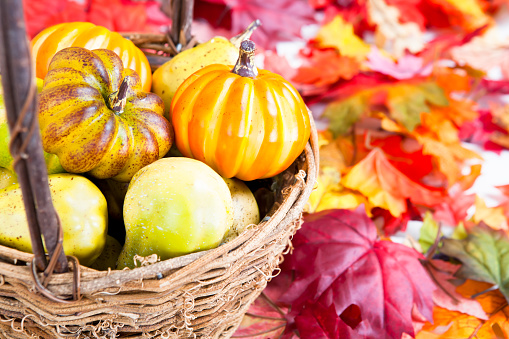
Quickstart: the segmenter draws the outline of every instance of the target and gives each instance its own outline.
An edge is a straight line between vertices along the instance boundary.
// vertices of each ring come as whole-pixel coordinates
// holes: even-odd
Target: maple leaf
[[[459,184],[452,186],[448,191],[449,195],[445,201],[434,208],[433,218],[438,222],[442,222],[445,226],[456,226],[466,219],[468,211],[475,201],[475,195],[465,193],[465,191]]]
[[[394,217],[389,211],[379,208],[374,208],[371,210],[372,218],[378,226],[382,229],[385,236],[390,236],[400,231],[403,232],[406,230],[408,222],[411,220],[421,220],[421,215],[420,211],[407,200],[407,210],[398,217]]]
[[[400,20],[401,16],[400,10],[396,7],[388,5],[384,0],[367,0],[368,15],[370,19],[376,26],[376,33],[382,43],[377,44],[383,46],[385,50],[391,51],[396,57],[402,56],[407,50],[412,53],[416,53],[420,51],[424,48],[424,36],[419,25],[414,22],[403,22]]]
[[[389,210],[393,216],[398,217],[406,211],[406,199],[410,199],[413,203],[428,206],[433,206],[441,203],[444,199],[443,195],[438,191],[430,189],[410,179],[391,164],[380,149],[374,148],[368,155],[368,156],[354,166],[342,179],[341,183],[346,187],[360,192],[365,195],[373,206],[380,207]]]
[[[328,87],[341,79],[349,80],[359,72],[360,63],[352,57],[342,56],[336,51],[331,49],[323,50],[310,48],[300,52],[305,56],[305,62],[297,70],[295,76],[291,77],[292,82],[302,95],[315,95],[327,90]]]
[[[391,111],[390,115],[403,124],[407,130],[412,131],[421,121],[421,113],[431,112],[428,103],[438,106],[448,106],[449,102],[445,96],[443,91],[436,83],[430,82],[426,82],[417,85],[403,84],[391,87],[388,90],[388,105]]]
[[[424,62],[422,58],[411,55],[406,55],[398,59],[397,63],[393,60],[383,55],[377,48],[373,48],[367,57],[368,59],[366,64],[371,70],[379,72],[400,80],[412,78],[418,76],[428,76],[432,70],[432,66],[428,65],[424,66]]]
[[[265,294],[262,294],[252,303],[243,318],[233,337],[248,337],[254,339],[270,339],[282,334],[286,325],[286,320],[281,313],[286,312],[285,308],[282,309],[272,303],[272,300],[268,298]]]
[[[453,60],[461,64],[466,64],[473,68],[487,72],[496,67],[500,67],[501,72],[505,79],[509,79],[509,41],[502,38],[500,31],[494,27],[485,31],[483,35],[475,37],[469,42],[463,45],[452,48],[450,52]]]
[[[471,280],[467,280],[464,284],[456,288],[456,292],[467,298],[474,298],[482,307],[484,312],[488,314],[488,318],[453,311],[440,307],[435,307],[433,311],[433,324],[427,323],[424,325],[421,332],[417,333],[416,339],[439,339],[462,338],[495,339],[507,338],[509,334],[509,307],[503,295],[497,290],[493,290],[491,284],[484,283]]]
[[[46,21],[55,13],[61,12],[63,10],[69,5],[67,0],[23,0],[23,7],[25,19],[27,35],[32,38],[42,30],[47,27]]]
[[[344,134],[349,128],[363,116],[378,115],[384,106],[388,115],[400,123],[410,132],[421,123],[421,113],[430,112],[431,107],[449,106],[449,102],[443,91],[436,83],[426,81],[417,83],[397,82],[382,83],[374,81],[371,88],[364,84],[360,86],[360,89],[355,87],[351,89],[353,95],[345,97],[328,104],[322,113],[324,117],[329,120],[329,129],[336,135]]]
[[[343,56],[351,57],[360,60],[364,60],[369,52],[370,50],[370,46],[354,33],[353,26],[349,23],[344,21],[340,15],[337,15],[333,20],[321,27],[316,36],[315,39],[317,46],[323,48],[334,48]]]
[[[471,31],[490,23],[491,20],[489,16],[485,14],[481,7],[479,5],[478,1],[474,0],[427,0],[436,5],[434,13],[441,12],[445,13],[445,17],[441,16],[448,21],[448,25],[461,27],[468,31]]]
[[[433,277],[433,279],[439,287],[433,293],[433,300],[436,306],[447,309],[451,311],[457,311],[487,321],[488,317],[481,304],[470,296],[465,296],[457,292],[457,286],[451,281],[454,281],[454,274],[461,266],[442,260],[430,260],[428,265],[426,266]]]
[[[408,22],[412,22],[418,25],[421,31],[425,31],[427,20],[426,16],[422,13],[423,2],[425,1],[419,0],[386,0],[387,5],[396,7],[400,13],[400,21],[404,23]]]
[[[382,116],[382,126],[385,130],[405,134],[416,139],[422,146],[422,153],[433,156],[437,163],[439,171],[446,177],[449,187],[460,180],[464,180],[467,185],[466,178],[461,171],[461,166],[465,161],[475,159],[482,159],[477,153],[462,146],[459,137],[459,131],[455,124],[461,124],[469,119],[473,119],[478,114],[472,114],[467,105],[459,104],[446,107],[433,106],[429,112],[421,114],[421,124],[415,130],[411,132],[388,118]]]
[[[463,265],[457,273],[459,277],[490,283],[497,285],[504,296],[509,300],[509,238],[506,232],[499,230],[495,230],[482,223],[468,231],[468,237],[462,240],[448,239],[443,239],[443,243],[440,252],[461,261]]]
[[[348,333],[349,329],[345,322],[341,321],[336,311],[334,303],[327,307],[325,307],[321,302],[313,303],[309,302],[304,305],[302,312],[299,315],[295,317],[295,323],[301,338],[314,338],[333,339],[337,338],[339,333]],[[346,335],[344,338],[348,338]]]
[[[209,21],[212,25],[217,26],[221,25],[231,30],[232,34],[237,34],[243,31],[248,23],[258,19],[262,22],[262,26],[258,27],[252,39],[257,45],[266,49],[273,49],[279,41],[293,40],[300,37],[303,26],[315,23],[313,8],[305,1],[279,0],[272,1],[258,0],[205,0],[200,2],[200,6],[209,3],[209,6],[203,6],[199,16]]]
[[[501,229],[507,231],[508,229],[507,218],[505,214],[504,207],[500,205],[493,207],[487,207],[485,201],[480,197],[476,195],[475,204],[475,211],[473,217],[473,221],[477,224],[483,222],[487,225],[494,229]]]
[[[293,239],[294,251],[288,259],[288,267],[295,271],[295,279],[280,300],[291,304],[291,311],[287,316],[289,323],[287,330],[294,330],[296,317],[303,312],[307,302],[320,303],[327,309],[333,304],[338,315],[343,314],[342,320],[348,324],[340,334],[354,338],[400,338],[403,333],[413,334],[412,317],[412,309],[414,304],[421,314],[430,319],[432,306],[431,295],[435,287],[418,260],[422,258],[419,253],[408,247],[385,240],[378,241],[376,227],[363,211],[329,210],[307,216],[302,227]]]

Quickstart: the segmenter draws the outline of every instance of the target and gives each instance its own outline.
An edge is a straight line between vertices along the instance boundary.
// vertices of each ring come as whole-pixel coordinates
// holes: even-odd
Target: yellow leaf
[[[326,48],[334,48],[338,50],[341,55],[346,56],[353,57],[361,60],[365,59],[370,50],[370,46],[366,43],[354,33],[353,26],[349,23],[344,21],[340,15],[337,15],[331,22],[321,27],[315,39],[317,42],[319,47]]]
[[[342,179],[341,183],[346,187],[361,192],[368,200],[374,206],[383,208],[389,211],[393,216],[398,217],[407,210],[406,198],[415,203],[427,206],[432,206],[443,202],[443,196],[438,192],[432,191],[408,178],[407,176],[392,165],[380,149],[375,148],[362,160],[350,169],[350,170]]]
[[[317,212],[320,205],[321,205],[325,195],[330,191],[339,188],[339,184],[341,176],[339,171],[333,167],[325,166],[323,167],[321,166],[314,191],[312,191],[305,209],[305,212],[312,213]],[[334,208],[339,208],[337,207],[331,207]]]
[[[316,212],[329,209],[354,209],[363,204],[368,204],[367,199],[362,195],[356,192],[351,191],[346,189],[342,189],[338,188],[331,190],[327,191],[323,196],[315,211]],[[366,211],[372,209],[368,206],[366,206]]]
[[[493,207],[489,208],[481,197],[476,196],[475,201],[475,212],[473,216],[474,222],[477,224],[483,221],[489,226],[497,230],[499,229],[508,230],[507,218],[505,216],[503,207]]]

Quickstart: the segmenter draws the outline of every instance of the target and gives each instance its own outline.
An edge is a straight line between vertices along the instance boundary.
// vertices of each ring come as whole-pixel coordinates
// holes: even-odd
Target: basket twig
[[[42,232],[50,256],[57,254],[54,258],[56,262],[55,271],[64,273],[68,268],[67,260],[62,249],[62,241],[58,216],[53,206],[48,183],[48,175],[44,159],[38,121],[36,117],[37,102],[33,68],[31,60],[29,46],[26,34],[22,2],[15,0],[1,0],[0,5],[0,23],[1,27],[0,42],[0,67],[2,71],[2,80],[7,118],[11,136],[11,150],[14,160],[13,164],[20,183],[31,236],[32,246],[36,259],[36,264],[39,269],[46,269],[47,263],[41,237]]]

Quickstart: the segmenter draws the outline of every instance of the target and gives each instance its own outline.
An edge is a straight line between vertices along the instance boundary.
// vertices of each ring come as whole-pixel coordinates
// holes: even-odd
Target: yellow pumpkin
[[[246,39],[241,45],[238,62],[235,66],[229,66],[217,64],[207,66],[196,72],[186,79],[178,89],[172,101],[170,114],[175,132],[175,142],[180,152],[184,155],[204,162],[225,178],[235,177],[246,181],[271,177],[283,171],[290,166],[303,150],[310,136],[310,123],[308,110],[303,100],[295,88],[280,75],[264,70],[257,70],[254,64],[254,43]]]
[[[141,79],[144,91],[149,92],[151,88],[152,75],[150,65],[144,53],[129,40],[124,38],[120,34],[111,31],[104,27],[95,25],[88,22],[69,22],[55,25],[47,28],[40,32],[31,42],[31,52],[36,64],[36,77],[44,79],[47,73],[49,65],[54,55],[59,51],[68,47],[82,47],[90,50],[99,49],[108,49],[115,52],[121,59],[125,68],[129,68],[137,72]]]

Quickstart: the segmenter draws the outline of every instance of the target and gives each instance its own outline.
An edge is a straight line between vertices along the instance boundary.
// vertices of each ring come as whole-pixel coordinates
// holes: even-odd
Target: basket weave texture
[[[192,254],[163,261],[152,260],[147,256],[136,269],[117,271],[97,271],[80,265],[80,300],[67,303],[55,302],[36,292],[30,266],[33,255],[0,245],[0,337],[11,338],[153,338],[229,338],[235,331],[249,306],[263,290],[270,279],[276,275],[284,254],[291,250],[291,238],[301,225],[302,211],[316,182],[318,163],[318,146],[316,129],[312,123],[311,138],[304,152],[282,175],[282,184],[276,195],[276,202],[271,212],[257,225],[252,225],[236,238],[212,250]],[[55,295],[66,298],[73,294],[73,272],[52,275],[47,288]]]

